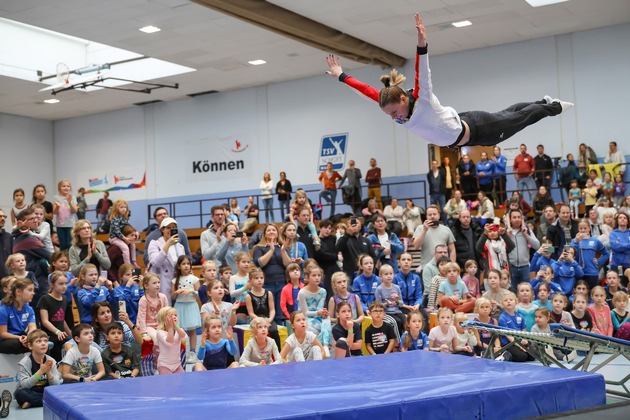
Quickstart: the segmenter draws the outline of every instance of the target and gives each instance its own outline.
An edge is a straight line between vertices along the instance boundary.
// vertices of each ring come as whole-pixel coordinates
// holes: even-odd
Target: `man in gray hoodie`
[[[530,273],[529,269],[530,259],[530,248],[536,250],[540,247],[540,243],[535,235],[523,221],[523,213],[519,210],[511,210],[508,214],[508,222],[507,231],[516,246],[508,255],[509,266],[511,275],[512,286],[516,291],[518,283],[530,281]]]

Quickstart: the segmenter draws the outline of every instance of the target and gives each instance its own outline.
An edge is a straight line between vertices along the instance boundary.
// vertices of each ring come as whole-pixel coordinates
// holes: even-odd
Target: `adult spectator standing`
[[[507,183],[506,172],[507,162],[507,158],[501,154],[501,147],[495,146],[493,150],[493,155],[492,160],[495,164],[495,178],[494,189],[497,199],[496,203],[498,205],[505,202],[507,199],[507,188],[506,190]]]
[[[571,214],[569,205],[565,204],[562,204],[559,209],[558,219],[547,229],[547,239],[549,239],[554,247],[553,259],[557,259],[562,253],[564,246],[570,244],[571,240],[578,234],[578,222],[571,219]]]
[[[536,170],[535,175],[535,179],[537,187],[543,185],[549,190],[551,186],[551,180],[553,169],[553,164],[552,160],[548,155],[544,153],[544,147],[541,143],[537,147],[537,156],[533,158]]]
[[[249,253],[249,239],[247,235],[243,233],[241,237],[236,237],[239,230],[237,224],[233,222],[227,222],[223,230],[222,234],[225,240],[222,243],[217,255],[217,259],[221,262],[221,265],[228,265],[232,268],[232,272],[235,273],[238,271],[237,263],[235,257],[240,252],[245,252]]]
[[[321,246],[319,237],[312,238],[308,225],[311,219],[311,210],[309,207],[301,206],[296,211],[297,216],[296,235],[296,241],[303,243],[307,251],[307,255],[312,258],[315,254],[315,251]]]
[[[530,282],[530,249],[538,250],[540,247],[540,242],[524,221],[522,212],[518,210],[513,210],[508,213],[507,219],[509,223],[506,230],[515,245],[514,249],[508,254],[508,258],[511,276],[512,285],[516,290],[518,284],[522,282]]]
[[[476,251],[476,244],[483,230],[479,222],[471,217],[470,211],[466,209],[461,212],[458,219],[453,222],[451,229],[455,240],[456,262],[463,268],[467,260],[472,260],[477,261],[477,266],[480,266],[479,260],[480,256]]]
[[[169,218],[162,219],[159,230],[163,234],[160,238],[152,242],[148,250],[149,256],[150,271],[158,275],[160,279],[160,292],[166,295],[170,306],[172,302],[171,295],[172,285],[172,281],[175,277],[176,264],[179,257],[185,254],[183,247],[178,241],[177,235],[172,235],[171,230],[177,228],[177,223],[175,219]]]
[[[443,210],[444,216],[453,219],[457,218],[462,211],[467,208],[466,202],[462,198],[462,192],[457,189],[453,191],[453,197],[447,202],[445,207]]]
[[[495,170],[495,163],[489,160],[486,152],[482,152],[480,157],[480,161],[476,164],[476,170],[478,181],[479,189],[487,194],[492,192]]]
[[[399,236],[403,229],[403,218],[404,208],[398,205],[398,198],[392,198],[391,203],[384,208],[383,213],[387,222],[387,229],[392,232],[397,236]]]
[[[76,199],[78,207],[77,216],[77,220],[84,219],[85,219],[86,211],[90,210],[86,202],[84,194],[85,194],[85,188],[82,187],[78,189]]]
[[[259,209],[258,205],[254,201],[254,197],[249,195],[248,199],[248,203],[244,209],[243,214],[245,215],[246,219],[242,226],[242,231],[251,234],[252,232],[259,223],[259,218],[258,220],[259,213]]]
[[[579,146],[578,160],[578,164],[583,164],[585,168],[592,164],[597,164],[597,157],[594,151],[591,147],[586,145],[585,143],[581,143]]]
[[[203,257],[206,261],[213,260],[215,263],[218,268],[221,264],[218,258],[218,253],[224,244],[221,242],[227,240],[222,235],[225,224],[225,212],[222,205],[216,205],[211,208],[211,217],[213,222],[208,229],[203,232],[200,237],[200,243]]]
[[[144,251],[143,259],[146,268],[149,262],[148,250],[151,242],[162,237],[162,233],[159,228],[163,220],[170,217],[165,207],[157,207],[153,213],[155,223],[151,225],[156,227],[147,235],[145,241]],[[186,232],[178,227],[178,236],[179,242],[184,248],[185,253],[192,261],[192,256]]]
[[[543,217],[540,218],[540,222],[537,233],[537,238],[542,241],[547,235],[548,227],[556,222],[557,216],[554,206],[549,205],[544,208],[543,213]]]
[[[324,278],[324,287],[327,293],[327,299],[333,296],[333,293],[331,280],[334,273],[340,271],[339,265],[337,264],[338,258],[338,252],[336,246],[337,239],[335,235],[332,234],[332,223],[328,218],[319,223],[320,230],[319,234],[320,242],[320,248],[315,251],[314,258],[323,270]]]
[[[322,198],[327,201],[330,205],[330,216],[332,217],[335,213],[335,207],[337,192],[337,181],[342,179],[341,175],[336,171],[333,170],[333,166],[332,162],[328,162],[326,166],[326,170],[321,173],[319,177],[319,182],[323,185],[323,190],[319,194],[319,203],[321,204]]]
[[[440,167],[443,171],[445,175],[445,191],[444,193],[445,197],[450,198],[452,193],[452,191],[455,187],[456,175],[453,168],[450,163],[450,158],[446,155],[442,160]]]
[[[369,163],[371,168],[366,172],[365,181],[368,183],[367,196],[368,199],[375,199],[380,209],[384,209],[383,208],[381,197],[381,187],[382,183],[381,170],[377,165],[377,159],[371,158]]]
[[[274,222],[273,201],[273,182],[268,172],[264,172],[264,176],[260,183],[261,197],[263,202],[263,206],[265,214],[265,222],[267,223]]]
[[[264,274],[264,287],[272,293],[274,298],[274,304],[277,309],[274,320],[277,324],[282,325],[282,312],[280,304],[280,297],[282,289],[286,285],[285,268],[291,263],[291,259],[279,236],[278,228],[274,225],[270,224],[265,227],[260,242],[253,247],[253,259],[254,263],[257,267],[261,268]]]
[[[462,192],[464,200],[469,200],[473,199],[476,194],[477,187],[476,174],[476,167],[474,161],[472,161],[468,155],[464,154],[462,158],[458,164],[457,169],[459,174]]]
[[[487,219],[494,218],[495,216],[494,204],[486,195],[483,191],[479,191],[477,196],[479,204],[477,215],[477,219]]]
[[[5,265],[7,258],[14,252],[12,251],[13,245],[12,238],[10,233],[5,231],[4,228],[6,224],[7,216],[4,211],[0,209],[0,278],[3,278],[8,275]]]
[[[622,175],[622,179],[626,169],[626,162],[624,154],[618,150],[616,141],[611,141],[609,144],[609,151],[604,161],[605,164],[620,164],[619,172],[618,173]]]
[[[361,219],[353,217],[348,220],[348,226],[345,233],[337,242],[337,250],[342,253],[343,259],[343,270],[351,281],[356,277],[358,257],[362,254],[368,254],[375,258],[370,241],[366,237],[361,236],[362,224]]]
[[[444,168],[440,167],[437,160],[432,160],[431,164],[431,168],[427,174],[427,180],[429,188],[430,200],[430,204],[437,205],[443,212],[446,204],[446,174]]]
[[[629,215],[623,212],[618,212],[615,216],[615,221],[616,229],[611,232],[609,236],[610,247],[612,252],[611,269],[618,271],[621,266],[621,272],[624,273],[626,269],[630,268],[630,240]],[[621,279],[624,286],[628,286],[628,280],[625,276]]]
[[[533,201],[533,197],[537,188],[533,177],[536,167],[532,156],[527,153],[527,147],[524,143],[519,146],[520,153],[514,160],[513,170],[515,178],[517,182],[517,188],[520,192],[522,197],[524,197],[523,191],[527,190],[530,203]]]
[[[431,259],[427,262],[422,261],[423,267],[422,273],[423,291],[424,298],[423,303],[423,307],[426,307],[427,302],[430,289],[431,282],[434,277],[439,274],[439,272],[436,261],[442,257],[448,257],[448,248],[446,244],[439,244],[434,247],[434,250]]]
[[[109,198],[109,192],[105,191],[103,194],[103,198],[99,199],[97,203],[96,209],[97,217],[98,221],[97,230],[101,231],[106,220],[110,209],[113,205],[112,201]]]
[[[108,270],[111,266],[111,261],[109,257],[104,243],[96,238],[91,223],[84,219],[76,221],[72,231],[72,237],[73,243],[68,252],[68,256],[70,264],[70,271],[75,277],[79,276],[81,268],[89,263],[95,265],[99,274],[101,270]]]
[[[410,198],[405,201],[405,209],[403,213],[403,220],[405,225],[407,229],[407,237],[411,238],[417,227],[422,224],[422,216],[423,211],[421,211],[420,207],[416,206]]]
[[[355,167],[355,161],[351,159],[348,163],[348,167],[345,171],[339,186],[343,192],[344,202],[352,207],[352,213],[355,215],[360,215],[362,199],[361,184],[362,175],[360,169]],[[347,179],[348,184],[344,188],[343,185]]]
[[[290,211],[290,204],[292,189],[292,185],[290,181],[286,178],[286,174],[284,171],[279,173],[280,179],[276,185],[276,192],[280,207],[281,217],[281,221],[285,223],[285,210],[287,215]]]
[[[597,209],[591,208],[588,212],[588,221],[590,226],[591,236],[594,237],[598,237],[603,234],[602,228],[599,220],[599,215]]]
[[[398,256],[404,252],[404,245],[395,233],[391,232],[387,229],[387,223],[385,217],[382,215],[377,215],[373,218],[372,223],[375,230],[368,237],[368,239],[372,245],[372,248],[376,258],[375,263],[388,264],[393,267],[394,272],[398,272]]]
[[[456,262],[455,239],[450,229],[440,223],[439,211],[436,205],[432,205],[427,208],[426,214],[427,218],[424,223],[416,228],[413,239],[413,246],[417,249],[421,249],[422,263],[425,264],[432,258],[432,252],[437,244],[444,244],[448,246],[450,260]]]
[[[580,184],[578,168],[574,159],[573,154],[570,153],[566,155],[567,165],[561,169],[560,174],[561,179],[560,182],[561,185],[567,193],[566,197],[568,197],[569,190],[571,189],[571,181],[575,179],[578,181],[578,187]],[[563,200],[564,202],[564,195]],[[584,182],[585,185],[585,179]]]

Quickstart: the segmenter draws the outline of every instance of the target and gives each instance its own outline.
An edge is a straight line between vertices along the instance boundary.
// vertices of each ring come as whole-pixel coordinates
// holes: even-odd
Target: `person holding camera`
[[[440,224],[440,212],[437,205],[430,205],[426,211],[426,219],[424,223],[416,228],[413,237],[413,246],[417,249],[421,249],[422,253],[422,264],[427,264],[433,257],[433,253],[437,244],[446,244],[448,248],[450,260],[456,262],[455,239],[451,230],[447,226]]]
[[[530,249],[540,249],[540,243],[535,235],[523,220],[523,213],[519,210],[510,210],[506,218],[507,232],[515,245],[514,249],[508,254],[509,267],[511,275],[512,286],[516,289],[520,282],[530,282]]]
[[[547,238],[551,241],[555,251],[553,255],[554,260],[558,258],[563,249],[564,245],[569,244],[573,238],[575,238],[578,233],[578,222],[571,219],[570,205],[566,204],[562,204],[559,209],[558,217],[556,221],[547,228]],[[566,235],[566,231],[570,233],[570,235]],[[590,234],[590,228],[589,230],[589,236]]]
[[[249,252],[249,238],[245,233],[238,230],[238,225],[231,222],[226,224],[223,230],[223,236],[226,240],[221,242],[221,246],[217,254],[217,258],[221,263],[223,265],[228,265],[232,268],[232,272],[235,273],[238,271],[237,263],[235,257],[239,252]]]
[[[186,254],[183,245],[179,242],[179,238],[176,220],[169,217],[162,220],[159,228],[162,233],[161,237],[151,242],[148,249],[149,259],[149,266],[146,270],[154,273],[160,277],[160,293],[165,294],[170,306],[171,304],[171,294],[172,280],[175,276],[175,268],[179,256]]]
[[[375,257],[370,241],[365,237],[361,235],[362,227],[361,219],[355,217],[349,218],[348,227],[344,235],[337,241],[337,250],[342,253],[343,259],[343,270],[350,279],[354,279],[358,268],[357,263],[360,255],[365,254]]]

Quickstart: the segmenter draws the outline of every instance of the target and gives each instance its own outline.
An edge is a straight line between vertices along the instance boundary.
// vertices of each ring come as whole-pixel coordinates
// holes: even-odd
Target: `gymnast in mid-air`
[[[573,107],[572,103],[563,101],[546,96],[541,101],[517,103],[499,112],[471,111],[459,113],[450,107],[441,105],[438,99],[433,93],[428,58],[428,45],[426,41],[426,31],[419,14],[415,15],[418,40],[415,64],[416,73],[414,87],[407,92],[399,86],[407,79],[395,70],[379,79],[386,86],[379,90],[359,81],[343,72],[339,58],[332,55],[327,56],[328,74],[379,103],[380,108],[396,122],[402,124],[411,131],[431,143],[442,147],[481,146],[492,146],[504,141],[529,125],[533,124],[545,117],[557,115]]]

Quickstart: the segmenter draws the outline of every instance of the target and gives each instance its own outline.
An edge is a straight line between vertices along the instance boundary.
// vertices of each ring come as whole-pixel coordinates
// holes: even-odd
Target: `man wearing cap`
[[[159,227],[164,219],[170,217],[167,210],[163,207],[158,207],[153,211],[154,219],[158,228],[150,232],[147,236],[145,240],[145,250],[143,258],[146,267],[149,261],[148,250],[151,242],[157,239],[162,236],[161,232]],[[192,259],[192,255],[190,250],[187,236],[186,232],[182,229],[178,229],[179,242],[184,247],[185,253],[188,256]]]
[[[167,217],[162,220],[159,230],[162,236],[152,242],[148,248],[150,271],[156,274],[160,277],[160,292],[166,295],[169,305],[171,304],[171,290],[172,280],[175,276],[176,263],[178,258],[185,253],[183,246],[178,240],[178,234],[173,234],[177,227],[177,223],[174,219]]]

